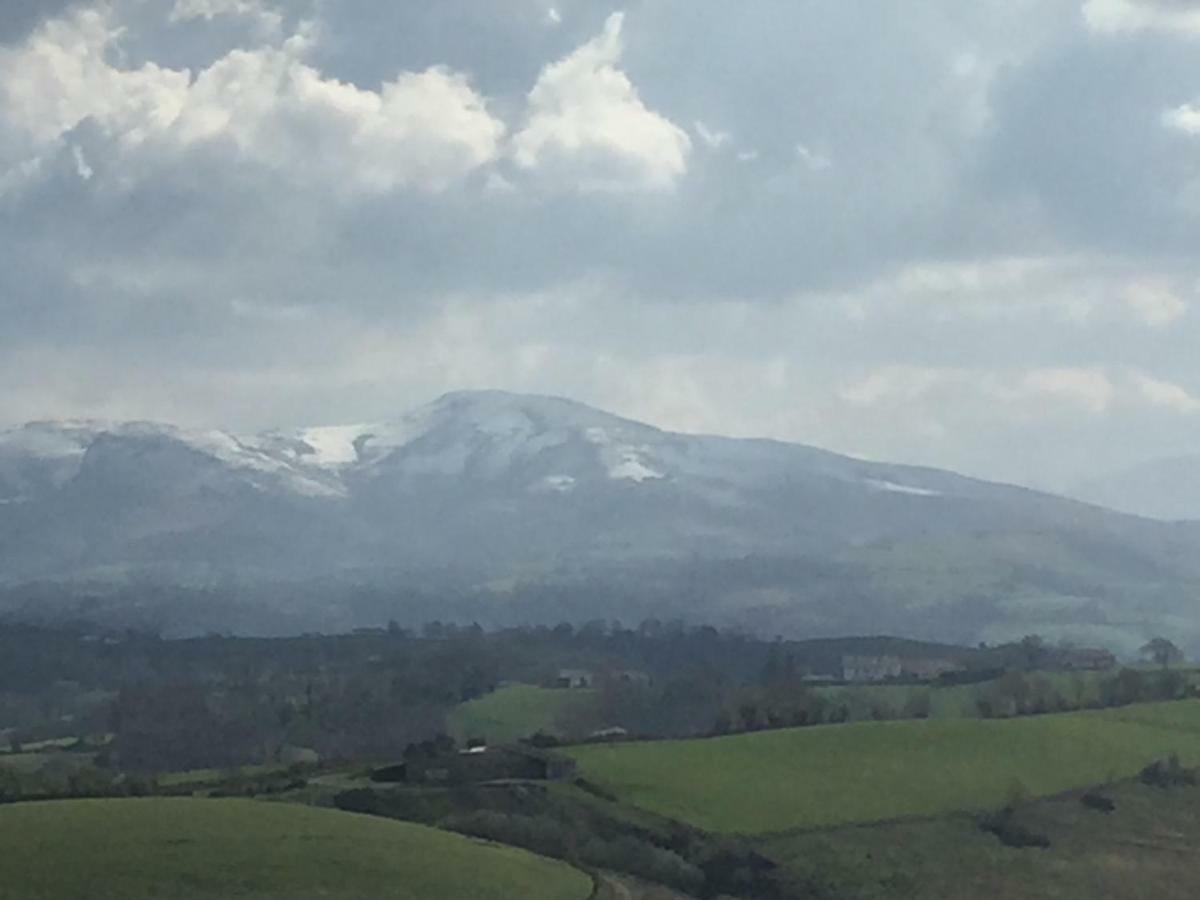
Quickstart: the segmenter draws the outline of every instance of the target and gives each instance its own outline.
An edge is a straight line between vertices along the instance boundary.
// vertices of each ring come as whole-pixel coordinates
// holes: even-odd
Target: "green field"
[[[585,900],[593,890],[590,877],[566,865],[530,854],[407,823],[297,805],[240,800],[146,799],[138,800],[70,800],[0,806],[0,899],[9,900],[138,900],[142,898],[181,900],[268,900],[359,900],[364,897],[406,900]]]
[[[562,734],[560,720],[564,713],[571,709],[591,702],[595,694],[586,690],[551,689],[521,684],[516,684],[503,687],[487,695],[460,705],[448,716],[448,732],[460,742],[473,738],[483,738],[492,743],[510,743],[540,731],[550,734]]]
[[[1103,794],[1115,802],[1115,812],[1105,815],[1084,807],[1077,796],[1027,803],[1015,815],[1022,826],[1050,840],[1049,848],[1033,850],[1008,847],[979,828],[973,817],[957,815],[934,820],[811,831],[763,840],[758,848],[791,871],[832,886],[837,897],[852,900],[937,900],[949,897],[969,897],[973,900],[1024,900],[1049,896],[1058,900],[1190,900],[1200,895],[1200,867],[1191,862],[1200,838],[1200,787],[1181,787],[1169,791],[1132,782],[1105,789]]]
[[[54,752],[34,752],[0,755],[0,769],[7,769],[25,775],[41,772],[64,774],[75,772],[91,765],[96,754],[90,753],[72,753],[56,751]]]
[[[878,722],[763,732],[712,739],[583,746],[570,749],[584,777],[628,803],[714,832],[756,834],[993,808],[1003,804],[1016,789],[1037,797],[1131,776],[1152,760],[1176,752],[1189,765],[1200,765],[1200,701],[1185,701],[1101,711],[1012,719]]]

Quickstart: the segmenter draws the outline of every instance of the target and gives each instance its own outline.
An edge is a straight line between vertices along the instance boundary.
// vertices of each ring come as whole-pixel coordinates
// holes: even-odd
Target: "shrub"
[[[1089,809],[1107,814],[1115,811],[1116,805],[1112,799],[1097,792],[1089,791],[1080,798],[1082,805]]]
[[[1197,784],[1196,772],[1185,769],[1177,755],[1173,754],[1165,760],[1158,760],[1143,769],[1140,775],[1140,779],[1144,784],[1165,789],[1183,786],[1193,786]]]
[[[1046,849],[1052,845],[1048,836],[1036,832],[1016,821],[1013,810],[1007,808],[999,812],[985,816],[979,821],[979,827],[984,831],[992,834],[1006,846],[1019,849],[1033,848]]]

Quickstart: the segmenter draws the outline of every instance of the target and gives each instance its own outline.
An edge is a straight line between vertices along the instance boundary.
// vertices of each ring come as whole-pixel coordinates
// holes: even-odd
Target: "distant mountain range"
[[[1200,527],[1139,519],[1071,500],[931,469],[868,462],[793,443],[676,434],[617,417],[565,399],[486,391],[453,393],[390,422],[244,435],[147,423],[41,422],[0,433],[0,614],[148,619],[169,630],[300,630],[442,616],[494,622],[670,617],[806,636],[883,632],[953,641],[999,640],[1033,631],[1126,649],[1159,631],[1200,646],[1200,615],[1193,610],[1200,582]]]

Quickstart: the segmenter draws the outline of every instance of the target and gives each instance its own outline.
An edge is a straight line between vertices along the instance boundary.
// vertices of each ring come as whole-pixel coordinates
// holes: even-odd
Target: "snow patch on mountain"
[[[650,452],[647,446],[636,446],[622,442],[618,437],[614,437],[607,429],[600,427],[590,427],[585,430],[585,438],[598,448],[602,463],[606,466],[608,477],[614,480],[627,480],[639,483],[647,480],[664,478],[665,474],[649,466],[643,457]]]
[[[297,435],[307,452],[299,456],[304,462],[322,467],[335,468],[355,463],[359,458],[357,443],[364,435],[369,435],[373,429],[371,425],[355,425],[312,427],[300,430]]]
[[[879,479],[867,479],[867,483],[877,490],[914,496],[933,497],[943,495],[940,491]]]

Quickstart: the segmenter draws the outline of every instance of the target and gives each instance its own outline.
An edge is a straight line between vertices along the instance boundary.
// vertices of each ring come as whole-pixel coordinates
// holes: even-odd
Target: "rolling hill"
[[[959,811],[984,811],[1001,807],[1019,784],[1021,792],[1040,797],[1133,776],[1150,762],[1176,752],[1188,766],[1200,764],[1200,701],[1185,701],[1108,710],[997,720],[896,721],[782,730],[707,739],[582,746],[571,749],[584,777],[623,802],[717,833],[756,834],[934,816]]]
[[[523,852],[412,824],[290,804],[235,800],[175,799],[72,800],[17,804],[0,808],[0,898],[7,900],[64,900],[81,897],[105,900],[172,897],[181,900],[216,900],[233,896],[255,900],[347,900],[369,897],[403,900],[505,900],[521,896],[537,900],[585,900],[594,888],[589,876],[564,864]]]

